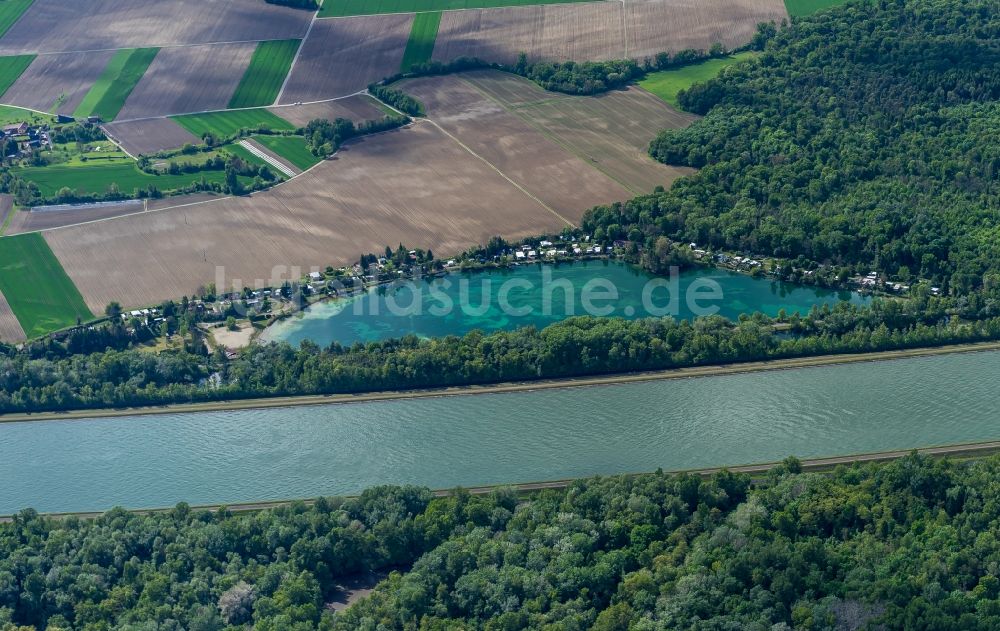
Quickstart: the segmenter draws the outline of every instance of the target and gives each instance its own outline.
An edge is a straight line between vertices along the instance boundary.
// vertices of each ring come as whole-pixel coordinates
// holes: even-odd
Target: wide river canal
[[[30,506],[42,511],[102,510],[117,505],[133,508],[169,506],[179,501],[206,504],[355,493],[371,485],[413,483],[437,488],[544,480],[595,474],[681,469],[779,460],[789,455],[815,457],[984,440],[1000,439],[1000,352],[986,352],[726,376],[500,394],[228,412],[194,413],[104,419],[0,424],[0,515]]]

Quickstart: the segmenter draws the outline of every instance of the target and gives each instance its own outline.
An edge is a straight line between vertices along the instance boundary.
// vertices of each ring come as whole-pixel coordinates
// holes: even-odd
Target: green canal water
[[[774,317],[782,307],[789,313],[806,313],[814,306],[846,300],[860,304],[868,299],[854,292],[838,292],[789,284],[711,268],[700,268],[679,273],[673,284],[628,265],[612,261],[591,261],[557,266],[537,264],[521,265],[513,269],[451,274],[443,278],[406,283],[374,290],[356,298],[320,303],[270,327],[263,335],[263,341],[286,341],[294,345],[308,339],[324,347],[334,341],[347,345],[415,334],[420,337],[462,335],[476,328],[485,331],[508,330],[531,325],[541,328],[574,315],[591,315],[633,318],[668,315],[680,319],[715,313],[735,320],[741,313],[760,311]]]
[[[133,508],[168,506],[180,501],[203,504],[355,493],[374,484],[410,483],[440,488],[667,469],[678,469],[771,461],[791,455],[811,457],[995,439],[1000,439],[1000,353],[988,352],[704,378],[526,392],[277,409],[50,422],[0,424],[0,515],[31,506],[43,511],[95,510],[120,505]]]

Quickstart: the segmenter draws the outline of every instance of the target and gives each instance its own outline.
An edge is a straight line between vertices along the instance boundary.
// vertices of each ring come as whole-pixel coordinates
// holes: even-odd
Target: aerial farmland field
[[[276,131],[293,131],[296,127],[284,119],[263,108],[245,110],[189,115],[175,117],[172,119],[192,134],[199,138],[209,133],[219,138],[227,137],[237,133],[242,129],[258,129],[264,127]]]
[[[0,40],[0,55],[46,52],[70,52],[127,48],[288,39],[304,37],[313,13],[252,0],[87,0],[83,2],[68,2],[64,0],[35,0],[14,28],[9,30]],[[3,4],[9,4],[13,0],[4,0]]]
[[[22,328],[5,297],[0,291],[0,340],[10,343],[18,343],[27,339]]]
[[[283,160],[301,171],[305,171],[321,161],[321,159],[310,152],[302,136],[257,135],[252,139]]]
[[[678,107],[677,97],[680,92],[689,88],[696,83],[700,83],[716,77],[722,70],[730,66],[753,57],[755,53],[745,52],[721,58],[711,59],[677,68],[650,73],[646,77],[639,81],[639,85],[644,89],[659,97],[674,107]]]
[[[521,52],[526,52],[530,60],[538,59],[588,61],[625,58],[625,36],[622,20],[622,5],[616,1],[579,4],[558,4],[447,12],[443,14],[432,59],[445,62],[461,57],[474,57],[499,63],[514,63]]]
[[[254,279],[273,280],[276,267],[301,266],[303,270],[354,261],[360,252],[381,252],[385,246],[406,243],[455,253],[495,235],[524,236],[563,228],[564,222],[432,125],[421,123],[411,127],[348,143],[334,160],[325,161],[306,174],[267,192],[74,227],[45,233],[45,237],[91,306],[98,310],[114,299],[125,305],[153,304],[166,296],[190,295],[200,286],[214,281],[218,265],[229,279],[237,278],[252,284]],[[577,208],[570,219],[578,222],[585,208]]]
[[[431,60],[437,34],[441,20],[441,12],[428,12],[415,15],[409,39],[406,46],[401,66],[402,72],[407,72],[416,64],[426,63]]]
[[[5,238],[0,253],[0,290],[20,324],[25,334],[30,338],[55,330],[76,324],[78,320],[86,321],[93,317],[76,288],[52,253],[47,243],[39,234],[28,234]]]
[[[344,17],[349,16],[394,13],[404,13],[485,8],[579,2],[592,2],[601,0],[330,0],[324,3],[319,13],[319,17]]]
[[[13,172],[26,180],[37,184],[43,196],[53,197],[64,187],[79,193],[105,193],[113,183],[125,194],[131,194],[134,189],[144,189],[151,185],[164,192],[186,187],[204,178],[208,183],[222,183],[225,177],[223,171],[209,171],[196,173],[173,175],[165,174],[153,175],[139,170],[133,161],[129,160],[102,163],[91,160],[85,165],[30,167],[14,169]]]
[[[172,119],[168,118],[153,118],[144,120],[113,123],[105,126],[105,131],[129,153],[134,156],[153,154],[162,151],[181,148],[186,144],[198,145],[202,142],[201,138],[192,134]]]
[[[783,0],[630,0],[625,3],[628,38],[628,56],[639,59],[653,56],[662,51],[674,53],[687,49],[708,50],[714,43],[720,43],[727,49],[733,49],[750,41],[759,23],[787,21],[788,15]]]
[[[418,98],[426,105],[428,118],[502,172],[561,216],[576,217],[580,210],[630,197],[629,191],[605,175],[591,168],[585,159],[575,155],[545,135],[545,131],[530,124],[513,111],[463,79],[461,74],[439,77],[429,77],[404,81],[399,84],[400,89]]]
[[[644,90],[634,87],[593,97],[566,97],[556,98],[535,84],[518,76],[492,71],[477,71],[461,75],[465,80],[497,101],[559,145],[582,159],[591,167],[601,172],[636,194],[650,193],[657,185],[668,186],[679,177],[693,173],[692,169],[667,166],[654,160],[648,155],[649,142],[662,130],[686,127],[697,117],[666,107],[661,100]]]
[[[6,33],[28,8],[32,4],[33,0],[6,0],[0,4],[0,38]]]
[[[338,118],[342,118],[358,123],[370,120],[380,120],[388,112],[380,102],[367,95],[357,95],[332,101],[326,101],[300,105],[293,105],[270,108],[272,113],[290,122],[297,127],[303,127],[313,120],[318,119],[334,120]]]
[[[317,20],[309,37],[304,43],[281,98],[283,104],[315,101],[345,96],[364,89],[368,84],[399,72],[414,19],[413,15],[380,15],[368,17]]]
[[[30,55],[18,55],[20,56],[0,57],[0,95],[4,95],[8,89],[12,86],[25,71],[34,60],[34,56]]]
[[[141,48],[139,49],[124,49],[116,52],[101,75],[74,111],[74,117],[98,116],[105,121],[113,121],[125,104],[130,95],[158,54],[159,48]]]
[[[115,51],[101,51],[81,54],[76,53],[45,55],[38,56],[20,77],[3,95],[3,102],[40,111],[72,115],[107,66]]]
[[[252,60],[228,105],[229,108],[241,108],[267,106],[275,102],[301,43],[299,39],[289,40],[269,41],[259,43],[253,55]]]
[[[139,119],[174,114],[181,114],[225,109],[238,85],[243,74],[247,70],[257,45],[252,43],[239,43],[168,48],[162,49],[126,101],[117,118],[121,120]]]

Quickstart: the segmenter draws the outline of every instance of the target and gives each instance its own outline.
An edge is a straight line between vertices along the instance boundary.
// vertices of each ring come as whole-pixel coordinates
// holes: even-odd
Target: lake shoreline
[[[499,394],[648,382],[666,380],[724,376],[748,373],[895,360],[960,353],[1000,351],[1000,342],[980,342],[964,344],[851,354],[822,355],[760,361],[675,368],[656,371],[610,374],[488,384],[350,394],[303,395],[255,398],[123,408],[77,410],[62,412],[17,413],[0,415],[0,423],[12,423],[94,419],[204,412],[230,411],[359,403],[488,394]]]

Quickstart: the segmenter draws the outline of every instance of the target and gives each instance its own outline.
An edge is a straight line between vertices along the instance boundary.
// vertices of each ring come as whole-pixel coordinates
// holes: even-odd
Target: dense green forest
[[[307,341],[295,350],[286,344],[252,345],[230,360],[221,350],[213,354],[185,352],[153,354],[132,348],[74,355],[67,347],[94,347],[89,337],[96,334],[96,343],[130,343],[129,335],[117,338],[102,332],[77,331],[64,345],[48,339],[20,351],[9,347],[0,353],[0,412],[27,412],[310,394],[344,393],[445,386],[636,371],[825,354],[874,351],[1000,339],[1000,302],[966,302],[960,312],[968,318],[953,317],[955,300],[927,296],[908,301],[878,301],[870,307],[858,307],[845,302],[801,315],[791,314],[776,322],[758,313],[735,322],[716,316],[691,321],[667,318],[630,321],[624,319],[577,317],[538,330],[532,327],[486,334],[476,330],[464,336],[421,340],[414,336],[346,347],[335,344],[323,349]],[[776,331],[774,324],[786,325],[787,331]]]
[[[564,489],[521,498],[505,491],[474,497],[462,492],[434,500],[426,489],[385,487],[366,491],[359,499],[333,499],[251,514],[198,511],[183,505],[163,514],[135,515],[118,509],[94,520],[45,518],[26,510],[0,529],[0,629],[106,631],[255,629],[259,631],[536,629],[614,631],[668,629],[778,630],[783,629],[995,629],[1000,627],[1000,519],[1000,457],[959,464],[913,456],[887,464],[841,468],[832,474],[801,473],[793,458],[760,480],[724,472],[710,479],[660,474],[581,480]],[[326,608],[345,576],[388,568],[397,570],[367,599],[336,615]]]
[[[680,95],[683,106],[706,117],[686,129],[664,132],[651,144],[652,155],[666,163],[699,167],[700,173],[677,182],[669,191],[592,211],[584,226],[609,238],[634,238],[650,247],[660,237],[718,248],[835,265],[855,265],[882,271],[905,281],[915,277],[931,279],[949,291],[962,292],[1000,279],[1000,178],[1000,13],[990,0],[883,0],[853,3],[795,21],[791,27],[775,32],[760,56]]]

